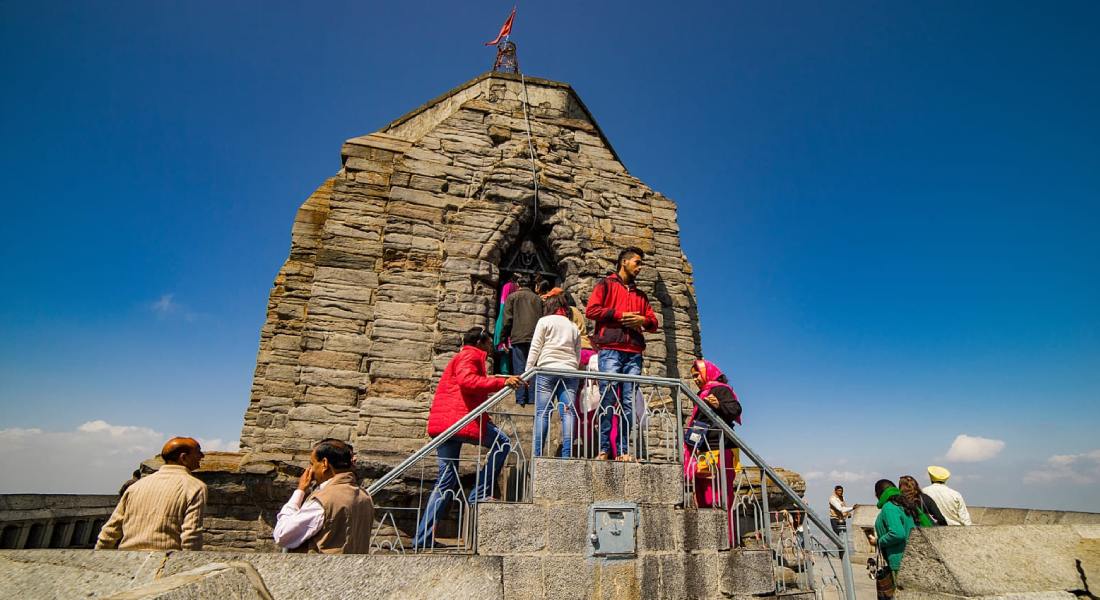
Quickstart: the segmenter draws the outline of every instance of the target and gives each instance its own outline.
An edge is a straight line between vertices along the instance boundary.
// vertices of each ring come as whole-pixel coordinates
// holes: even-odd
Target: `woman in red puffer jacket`
[[[469,423],[437,448],[439,474],[418,526],[413,543],[415,548],[437,547],[434,531],[436,522],[449,506],[453,492],[458,486],[458,461],[463,443],[477,443],[488,449],[476,485],[469,495],[470,505],[492,496],[500,472],[511,450],[510,439],[494,425],[486,414]],[[430,436],[437,437],[488,399],[490,395],[508,386],[514,389],[526,384],[518,377],[496,377],[487,375],[486,358],[492,347],[492,336],[485,328],[477,327],[465,333],[461,350],[451,359],[440,378],[429,413],[427,430]]]

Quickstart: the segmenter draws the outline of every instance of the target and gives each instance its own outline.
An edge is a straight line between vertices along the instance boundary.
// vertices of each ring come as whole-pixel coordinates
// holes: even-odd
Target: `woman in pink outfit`
[[[728,510],[733,506],[733,493],[736,474],[740,470],[739,453],[728,438],[717,424],[712,423],[696,406],[685,426],[684,453],[684,466],[685,480],[694,481],[694,495],[698,507],[724,507]],[[741,423],[741,406],[737,396],[722,371],[710,361],[700,359],[693,362],[691,375],[699,390],[698,395],[717,415],[723,422],[731,427]],[[732,516],[731,512],[731,539],[732,543]]]

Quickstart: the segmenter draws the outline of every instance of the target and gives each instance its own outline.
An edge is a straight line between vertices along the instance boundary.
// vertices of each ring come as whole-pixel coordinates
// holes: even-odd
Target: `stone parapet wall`
[[[583,304],[598,279],[610,272],[620,248],[637,245],[649,254],[638,284],[649,295],[662,325],[657,333],[647,336],[646,373],[683,378],[701,347],[691,268],[681,250],[675,204],[629,174],[571,87],[547,80],[527,79],[531,129],[539,173],[538,214],[534,212],[535,197],[522,103],[524,89],[517,77],[493,73],[475,79],[373,134],[347,140],[342,149],[343,168],[308,198],[295,219],[290,256],[276,278],[261,339],[250,402],[241,435],[242,446],[259,460],[302,460],[314,441],[328,436],[350,441],[362,459],[391,465],[423,444],[427,410],[435,383],[468,327],[493,325],[502,259],[534,227],[568,290]]]
[[[1096,582],[1100,580],[1100,525],[1005,525],[997,526],[917,528],[911,534],[897,579],[899,587],[898,600],[1034,598],[1073,600],[1082,597],[1095,597]]]
[[[267,591],[274,600],[304,600],[340,598],[374,599],[391,598],[503,598],[502,561],[497,557],[459,556],[337,556],[285,554],[243,554],[220,552],[39,551],[0,551],[0,597],[32,600],[72,598],[151,598],[264,598],[257,590]],[[212,581],[208,576],[218,571],[224,576],[226,567],[256,575],[252,582],[233,576],[226,581]],[[156,594],[178,589],[177,596]]]
[[[1041,525],[1100,525],[1100,513],[997,507],[968,506],[968,510],[974,526]],[[874,524],[879,512],[878,506],[858,504],[854,506],[853,516],[849,523],[851,530],[850,538],[854,552],[862,555],[873,554],[875,550],[868,537],[874,533]],[[859,557],[853,556],[853,560],[858,562]]]
[[[42,494],[0,494],[0,548],[7,549],[40,548],[79,548],[92,546],[100,528],[114,510],[118,500],[118,495]]]

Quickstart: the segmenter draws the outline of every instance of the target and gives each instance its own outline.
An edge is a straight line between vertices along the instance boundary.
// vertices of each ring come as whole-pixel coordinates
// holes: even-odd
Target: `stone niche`
[[[597,280],[611,271],[620,248],[637,245],[649,254],[639,280],[659,317],[661,329],[647,337],[646,374],[686,378],[692,359],[702,351],[691,267],[681,250],[675,203],[630,175],[583,103],[568,84],[538,79],[498,73],[488,73],[469,81],[373,133],[345,141],[341,152],[342,168],[309,196],[296,214],[289,257],[274,281],[261,334],[253,385],[241,435],[245,462],[303,463],[312,443],[328,436],[352,442],[359,461],[380,470],[399,461],[426,442],[425,425],[435,383],[468,327],[495,325],[504,263],[528,240],[536,243],[563,285],[583,305]],[[537,203],[530,154],[533,146],[538,182]],[[522,104],[527,95],[529,124]]]

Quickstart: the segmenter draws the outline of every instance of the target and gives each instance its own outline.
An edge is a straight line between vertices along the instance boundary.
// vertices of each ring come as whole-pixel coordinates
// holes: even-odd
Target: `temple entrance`
[[[502,331],[504,304],[509,294],[520,286],[528,287],[540,295],[562,284],[563,279],[545,241],[548,237],[549,228],[538,227],[532,229],[515,242],[512,249],[504,255],[500,268],[500,277],[496,297],[497,310],[494,331],[494,346],[495,350],[493,358],[494,372],[498,374],[514,374],[509,355],[509,345],[507,332]]]

